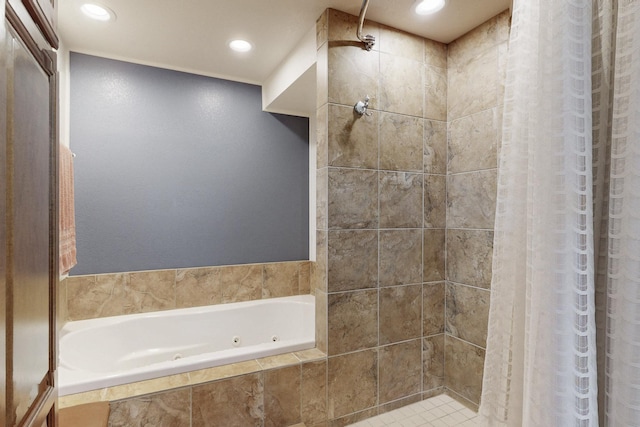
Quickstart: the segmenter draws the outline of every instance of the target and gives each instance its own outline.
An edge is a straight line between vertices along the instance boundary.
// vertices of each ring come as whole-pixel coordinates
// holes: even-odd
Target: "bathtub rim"
[[[314,335],[312,339],[308,339],[291,344],[287,341],[281,341],[281,347],[261,350],[257,353],[253,352],[249,353],[245,352],[239,357],[224,358],[222,363],[213,364],[206,359],[207,353],[182,359],[170,366],[165,362],[147,365],[142,369],[137,369],[132,372],[100,373],[71,369],[62,362],[62,350],[58,351],[58,396],[72,395],[147,381],[152,381],[156,379],[181,375],[196,371],[204,371],[208,369],[217,368],[253,360],[257,360],[314,349],[316,345],[314,325]],[[152,318],[166,316],[168,312],[176,314],[185,314],[200,313],[212,311],[229,311],[239,307],[245,307],[263,305],[278,301],[291,301],[314,306],[313,311],[315,311],[315,296],[309,294],[213,305],[184,308],[90,319],[67,322],[61,330],[59,336],[60,344],[66,335],[84,329],[105,325],[116,325],[132,319]],[[253,348],[258,346],[245,347],[245,349]],[[68,377],[63,382],[62,376]],[[66,381],[69,377],[72,384]],[[163,368],[162,372],[157,370]]]

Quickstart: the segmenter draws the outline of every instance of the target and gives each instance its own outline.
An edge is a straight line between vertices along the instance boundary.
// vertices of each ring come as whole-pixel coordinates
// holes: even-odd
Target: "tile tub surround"
[[[303,423],[308,427],[326,425],[326,355],[316,349],[312,349],[166,377],[67,396],[59,398],[60,408],[96,401],[111,401],[110,426],[157,425],[196,426],[213,425],[236,426],[291,426]]]
[[[62,292],[66,292],[66,298],[60,298],[65,304],[66,320],[78,320],[164,310],[262,299],[276,297],[310,294],[310,261],[293,261],[285,262],[145,271],[76,276],[67,277],[62,282]]]

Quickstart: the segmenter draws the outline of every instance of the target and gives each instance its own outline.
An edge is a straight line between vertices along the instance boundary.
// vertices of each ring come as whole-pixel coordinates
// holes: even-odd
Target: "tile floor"
[[[352,427],[447,427],[451,426],[462,427],[470,427],[478,425],[475,423],[476,413],[461,404],[449,396],[443,394],[438,396],[421,401],[357,423],[349,425]]]

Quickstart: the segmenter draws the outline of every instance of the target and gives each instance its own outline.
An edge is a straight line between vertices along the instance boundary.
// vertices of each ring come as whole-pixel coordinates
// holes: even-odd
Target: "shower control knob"
[[[355,104],[354,109],[355,112],[360,115],[365,115],[369,116],[372,114],[367,111],[369,106],[370,97],[367,94],[364,101],[359,101]]]

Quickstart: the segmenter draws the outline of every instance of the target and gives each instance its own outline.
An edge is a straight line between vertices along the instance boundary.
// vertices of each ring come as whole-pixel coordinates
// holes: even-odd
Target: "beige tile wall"
[[[376,36],[376,44],[371,52],[364,51],[354,37],[358,18],[333,10],[327,10],[318,21],[318,138],[317,187],[318,261],[312,268],[312,284],[319,301],[326,301],[326,310],[320,305],[317,319],[319,342],[328,355],[328,425],[342,426],[441,392],[444,385],[444,341],[447,113],[447,46],[367,21],[363,32]],[[354,115],[353,105],[367,95],[371,98],[369,116]]]
[[[446,241],[445,338],[444,343],[445,365],[445,386],[471,407],[476,407],[480,402],[490,296],[493,232],[496,194],[497,156],[500,139],[505,63],[509,30],[509,13],[505,12],[448,45],[448,135]]]
[[[506,48],[510,18],[507,11],[447,46],[367,21],[363,32],[374,35],[378,41],[371,52],[363,51],[355,38],[356,18],[330,9],[318,20],[318,153],[317,172],[318,264],[312,268],[312,289],[328,306],[318,308],[318,332],[322,349],[328,353],[328,417],[331,424],[342,425],[441,391],[446,387],[472,407],[479,402],[488,312],[497,167]],[[369,95],[371,115],[359,117],[353,113],[353,104]]]
[[[76,276],[66,277],[61,284],[61,292],[66,293],[66,298],[61,299],[65,306],[61,308],[66,315],[66,320],[78,320],[110,316],[244,301],[275,297],[310,294],[310,261],[294,261],[287,262],[160,270]]]

